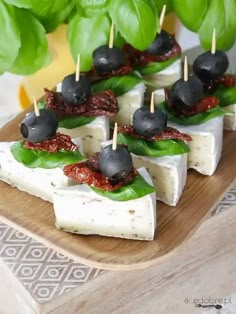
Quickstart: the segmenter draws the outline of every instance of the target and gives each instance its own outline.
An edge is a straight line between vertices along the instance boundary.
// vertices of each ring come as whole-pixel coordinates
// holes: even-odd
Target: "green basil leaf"
[[[40,168],[51,169],[65,166],[66,165],[75,163],[81,161],[85,159],[79,151],[68,152],[64,151],[60,151],[56,153],[50,153],[38,150],[34,150],[28,149],[23,147],[23,142],[20,141],[15,143],[11,147],[11,152],[15,159],[29,168]]]
[[[67,129],[71,129],[85,125],[90,123],[96,119],[96,117],[92,116],[86,117],[88,116],[72,116],[68,117],[60,117],[59,120],[59,127],[62,127]]]
[[[130,44],[134,47],[140,50],[147,48],[154,39],[159,27],[158,16],[155,7],[151,1],[147,0],[117,0],[112,2],[112,4],[109,8],[109,13],[115,25],[118,29],[124,39]]]
[[[68,39],[71,53],[76,63],[76,60],[79,52],[81,57],[80,70],[83,71],[87,71],[91,69],[93,63],[92,56],[93,51],[98,47],[107,43],[108,41],[111,24],[109,17],[106,15],[97,16],[92,18],[84,18],[76,14],[74,18],[70,21],[68,29]]]
[[[0,72],[4,72],[8,70],[11,66],[15,60],[18,54],[21,44],[20,32],[17,21],[16,11],[14,7],[6,4],[0,1],[0,27],[1,31],[0,50]]]
[[[64,5],[65,6],[55,12],[53,11],[45,17],[41,17],[40,20],[40,21],[43,25],[47,33],[53,32],[56,28],[68,18],[72,12],[74,8],[74,4],[73,1],[67,1],[68,3]]]
[[[66,117],[59,117],[59,127],[65,128],[67,129],[71,129],[88,124],[95,120],[97,118],[93,116],[86,117],[88,116],[68,116]],[[46,102],[43,100],[38,102],[38,107],[39,109],[43,109],[45,108]]]
[[[96,193],[102,196],[115,201],[126,201],[140,198],[144,196],[152,193],[155,191],[154,187],[148,184],[143,177],[139,174],[134,178],[132,182],[127,185],[122,187],[119,189],[115,191],[106,191],[96,188],[90,186],[91,189]]]
[[[76,0],[75,2],[78,7],[78,9],[82,16],[87,17],[92,17],[106,13],[109,5],[110,0]]]
[[[143,80],[143,79],[136,76],[128,75],[124,75],[126,76],[115,76],[110,78],[106,80],[102,80],[92,84],[92,90],[93,92],[97,92],[111,89],[117,97],[122,95],[126,93],[132,89],[138,84],[144,81]]]
[[[48,46],[45,31],[42,25],[32,14],[25,10],[16,8],[16,19],[20,30],[21,46],[17,57],[15,61],[9,70],[11,73],[26,75],[34,73],[49,62]]]
[[[164,102],[160,104],[157,106],[161,108],[167,112],[168,118],[169,121],[182,125],[195,125],[202,124],[212,119],[220,116],[224,116],[227,112],[221,107],[219,106],[213,107],[215,108],[210,109],[203,113],[199,113],[188,117],[180,117],[176,116],[171,112],[168,109],[168,105]]]
[[[209,6],[206,14],[204,18],[198,31],[200,39],[201,45],[207,50],[211,50],[212,35],[213,29],[216,28],[216,39],[217,49],[227,50],[231,48],[235,40],[236,26],[236,18],[235,20],[236,12],[236,4],[235,0],[228,0],[224,1],[220,0],[209,1]],[[198,1],[191,1],[191,3],[196,2]],[[195,14],[196,18],[198,14]],[[198,10],[194,12],[199,12]]]
[[[209,4],[209,2],[213,2],[216,6],[215,1],[203,0],[172,0],[173,7],[176,13],[183,24],[189,29],[195,32],[197,32],[200,27],[207,12]],[[214,25],[217,26],[217,24]],[[212,33],[212,28],[211,31]]]
[[[174,57],[162,62],[154,62],[150,63],[145,67],[142,68],[140,67],[135,68],[140,72],[141,75],[148,75],[152,74],[157,73],[165,69],[175,62],[180,57]]]
[[[236,86],[230,87],[228,87],[220,86],[216,91],[208,95],[210,96],[214,96],[218,98],[220,102],[219,106],[223,107],[234,104],[236,103]]]
[[[175,140],[165,140],[150,142],[147,141],[134,138],[131,136],[127,136],[121,133],[118,133],[118,137],[117,140],[118,144],[123,144],[128,146],[128,150],[134,154],[139,156],[158,157],[176,155],[180,155],[189,152],[189,148],[187,144],[183,141]]]
[[[32,0],[5,0],[3,1],[14,6],[21,8],[25,8],[27,9],[32,7]]]

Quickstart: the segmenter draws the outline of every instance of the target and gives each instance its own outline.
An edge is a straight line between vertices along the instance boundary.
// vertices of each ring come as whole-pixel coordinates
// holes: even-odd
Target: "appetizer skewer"
[[[224,120],[224,129],[229,130],[236,130],[236,76],[230,75],[225,75],[226,72],[229,66],[229,61],[227,56],[225,52],[216,49],[216,31],[214,28],[212,39],[212,46],[211,51],[207,51],[198,56],[195,60],[193,64],[193,71],[198,78],[203,82],[205,94],[216,96],[220,101],[219,105],[224,108],[232,114],[225,115]]]
[[[52,111],[48,109],[43,109],[39,110],[35,100],[34,102],[35,112],[28,113],[20,125],[20,130],[23,140],[16,142],[0,142],[0,180],[1,180],[19,189],[48,201],[52,202],[53,191],[57,188],[72,185],[73,181],[64,175],[62,168],[65,165],[84,160],[84,158],[79,150],[80,140],[72,141],[69,136],[57,133],[58,121],[56,114]]]
[[[155,194],[151,179],[147,172],[144,168],[137,170],[133,167],[132,157],[125,147],[116,144],[116,126],[113,138],[113,143],[102,150],[93,156],[85,163],[72,165],[64,168],[64,173],[78,182],[80,185],[63,189],[58,189],[54,194],[54,208],[56,219],[56,226],[64,231],[81,234],[91,235],[95,234],[99,235],[117,237],[139,240],[153,240],[156,227],[156,209]]]
[[[192,139],[185,134],[180,133],[175,129],[167,127],[167,116],[165,112],[158,108],[154,108],[154,94],[152,93],[150,108],[148,106],[144,106],[136,111],[133,116],[133,125],[124,126],[119,128],[118,139],[118,143],[127,146],[132,155],[135,167],[146,167],[152,178],[156,191],[156,198],[171,206],[175,206],[177,204],[185,186],[187,174],[187,153],[189,149],[186,143]],[[107,145],[107,142],[102,145]]]
[[[213,175],[218,165],[222,152],[223,130],[223,117],[226,112],[218,106],[219,102],[216,97],[204,97],[204,91],[202,82],[195,76],[190,76],[186,82],[187,72],[187,62],[185,62],[185,78],[177,81],[170,90],[166,89],[166,98],[167,102],[159,105],[167,112],[169,120],[168,125],[174,127],[192,137],[192,141],[189,143],[190,151],[188,154],[188,168],[192,168],[205,175]],[[164,91],[160,91],[160,94],[164,95]]]
[[[80,73],[79,64],[80,59],[78,55],[78,59],[76,67],[76,74],[70,74],[63,79],[62,83],[57,86],[57,92],[46,90],[46,108],[53,110],[59,115],[59,131],[74,138],[80,137],[83,141],[84,154],[91,155],[100,149],[101,142],[109,138],[109,117],[114,116],[118,111],[118,105],[114,94],[111,90],[95,93],[92,92],[90,82],[87,76],[79,74]]]

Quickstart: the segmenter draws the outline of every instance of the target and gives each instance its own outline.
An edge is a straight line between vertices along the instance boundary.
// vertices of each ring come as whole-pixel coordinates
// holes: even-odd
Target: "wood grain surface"
[[[31,236],[70,257],[76,260],[89,265],[100,268],[114,270],[126,270],[144,268],[162,261],[168,253],[172,253],[193,234],[211,212],[218,201],[235,180],[236,176],[236,132],[226,132],[224,136],[224,143],[223,154],[219,166],[215,175],[211,177],[204,176],[193,171],[188,172],[187,184],[178,206],[174,207],[170,207],[164,204],[158,202],[157,207],[157,228],[155,240],[150,242],[117,239],[95,236],[82,236],[70,234],[57,230],[54,226],[55,219],[52,205],[28,194],[17,190],[4,183],[0,182],[0,215],[2,220],[23,231]],[[25,113],[23,113],[3,128],[0,132],[0,141],[9,141],[19,139],[18,125]]]

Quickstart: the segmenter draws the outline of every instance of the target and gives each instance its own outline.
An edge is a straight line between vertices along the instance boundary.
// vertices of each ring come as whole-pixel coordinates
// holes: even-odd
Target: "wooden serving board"
[[[168,254],[175,250],[189,238],[212,212],[216,204],[230,187],[236,178],[236,132],[225,132],[223,154],[217,171],[214,176],[208,177],[191,170],[188,173],[187,184],[178,206],[174,207],[170,207],[160,202],[157,203],[157,229],[154,241],[149,242],[129,240],[96,236],[86,236],[70,234],[56,229],[54,225],[55,218],[52,204],[11,187],[0,181],[0,219],[64,254],[82,263],[95,267],[112,270],[127,270],[144,268],[154,264],[163,259]],[[4,127],[0,132],[0,141],[7,141],[18,140],[20,137],[18,126],[25,114],[23,113],[16,118]]]

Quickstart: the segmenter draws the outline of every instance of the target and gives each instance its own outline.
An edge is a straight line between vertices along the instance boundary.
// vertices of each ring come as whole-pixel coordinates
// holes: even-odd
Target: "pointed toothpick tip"
[[[188,80],[188,65],[187,56],[185,56],[184,61],[184,81],[187,82]]]
[[[152,92],[151,97],[150,108],[150,112],[153,113],[155,112],[154,95],[154,92]]]
[[[115,150],[117,149],[117,140],[118,126],[117,121],[114,126],[113,136],[112,143],[112,149]]]
[[[216,30],[214,27],[212,35],[212,40],[211,53],[214,54],[215,54],[216,50]]]
[[[77,57],[76,70],[76,74],[75,78],[76,82],[78,82],[80,78],[80,55],[79,53]]]
[[[112,22],[110,31],[109,44],[109,48],[113,48],[114,42],[114,23]]]
[[[161,32],[165,16],[166,10],[166,4],[164,5],[163,6],[160,17],[159,21],[159,25],[160,29],[159,32]]]
[[[35,96],[33,96],[33,101],[35,114],[38,118],[40,116],[40,112],[38,106]]]

